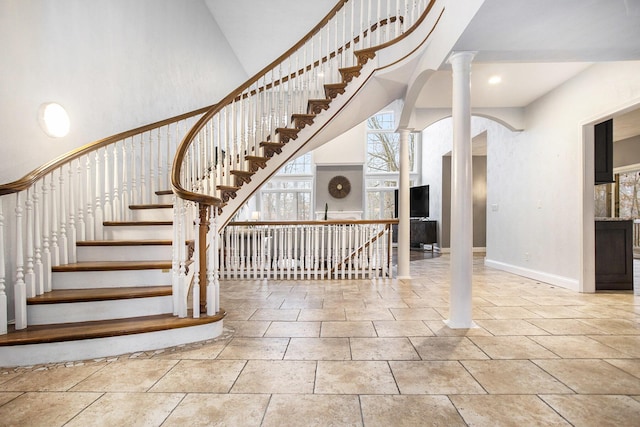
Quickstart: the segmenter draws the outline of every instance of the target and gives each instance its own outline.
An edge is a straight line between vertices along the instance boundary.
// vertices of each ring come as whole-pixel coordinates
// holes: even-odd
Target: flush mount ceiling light
[[[494,85],[500,84],[502,80],[501,76],[497,75],[493,75],[495,76],[490,77],[488,81],[489,84]]]
[[[70,119],[65,109],[60,104],[54,103],[45,103],[40,106],[38,116],[40,126],[47,135],[54,138],[58,138],[66,136],[69,132],[70,128]]]

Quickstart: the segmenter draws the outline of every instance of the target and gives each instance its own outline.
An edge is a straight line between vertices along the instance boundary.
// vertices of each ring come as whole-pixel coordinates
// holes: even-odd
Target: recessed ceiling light
[[[60,104],[54,103],[45,103],[40,106],[38,117],[40,125],[46,134],[51,137],[58,138],[66,136],[69,132],[70,128],[70,119],[65,109]]]
[[[489,84],[494,85],[501,83],[502,79],[501,76],[497,75],[490,77],[488,81]]]

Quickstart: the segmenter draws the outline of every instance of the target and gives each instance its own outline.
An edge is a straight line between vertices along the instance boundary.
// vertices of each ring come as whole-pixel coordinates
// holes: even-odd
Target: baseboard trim
[[[552,285],[579,292],[579,281],[575,279],[526,268],[488,259],[485,258],[485,266],[493,268],[511,273],[528,278],[536,280]]]

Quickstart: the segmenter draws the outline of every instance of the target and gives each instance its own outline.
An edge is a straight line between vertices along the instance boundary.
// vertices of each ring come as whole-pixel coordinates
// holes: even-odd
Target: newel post
[[[209,215],[209,206],[205,204],[199,204],[199,218],[198,237],[199,243],[198,247],[199,253],[199,272],[199,288],[200,313],[204,315],[207,311],[207,236],[210,224]]]

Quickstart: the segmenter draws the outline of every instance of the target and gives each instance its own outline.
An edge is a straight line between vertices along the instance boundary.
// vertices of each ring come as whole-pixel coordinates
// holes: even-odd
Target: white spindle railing
[[[392,224],[396,224],[398,220],[364,221],[316,221],[294,222],[232,222],[224,228],[220,241],[219,274],[222,279],[266,279],[270,278],[285,279],[347,279],[392,277],[391,252]]]
[[[76,262],[76,241],[103,239],[103,221],[110,220],[118,221],[129,218],[129,205],[135,198],[135,190],[141,191],[137,199],[152,202],[152,191],[170,189],[171,161],[181,138],[188,128],[194,124],[206,109],[188,114],[117,135],[83,147],[43,166],[20,180],[0,186],[0,333],[6,333],[8,321],[14,321],[16,330],[27,327],[26,299],[52,290],[52,266]],[[14,319],[9,319],[8,299],[6,289],[9,285],[13,291]],[[186,308],[175,307],[175,314],[186,313]],[[187,240],[191,233],[182,235]],[[187,253],[183,252],[185,266]]]
[[[288,51],[254,76],[210,110],[188,132],[177,152],[171,179],[174,192],[178,197],[194,204],[173,212],[177,215],[198,214],[200,218],[210,218],[222,230],[235,212],[224,210],[224,206],[237,192],[245,181],[243,175],[265,167],[267,159],[280,152],[283,144],[297,137],[299,130],[310,122],[345,86],[376,50],[402,37],[424,19],[436,0],[341,0],[318,25]],[[344,277],[378,273],[391,274],[389,265],[380,261],[380,238],[369,245],[370,257],[364,248],[355,255],[348,251],[369,234],[337,225],[309,234],[285,229],[272,236],[265,230],[255,232],[264,239],[271,238],[269,252],[260,246],[248,257],[239,254],[254,245],[253,240],[248,244],[232,231],[207,243],[202,239],[206,232],[211,236],[211,227],[200,220],[196,256],[201,311],[219,305],[205,288],[206,277],[246,275],[250,268],[257,275],[285,278],[299,277],[305,270],[307,276],[319,276],[321,271],[312,267],[314,262],[334,266],[335,270],[323,270],[322,274]],[[208,271],[213,264],[207,258],[207,247],[219,245],[228,257],[220,260],[220,271]],[[174,223],[193,224],[182,218],[174,218]],[[303,258],[297,258],[302,248]],[[294,251],[297,262],[293,265]]]

